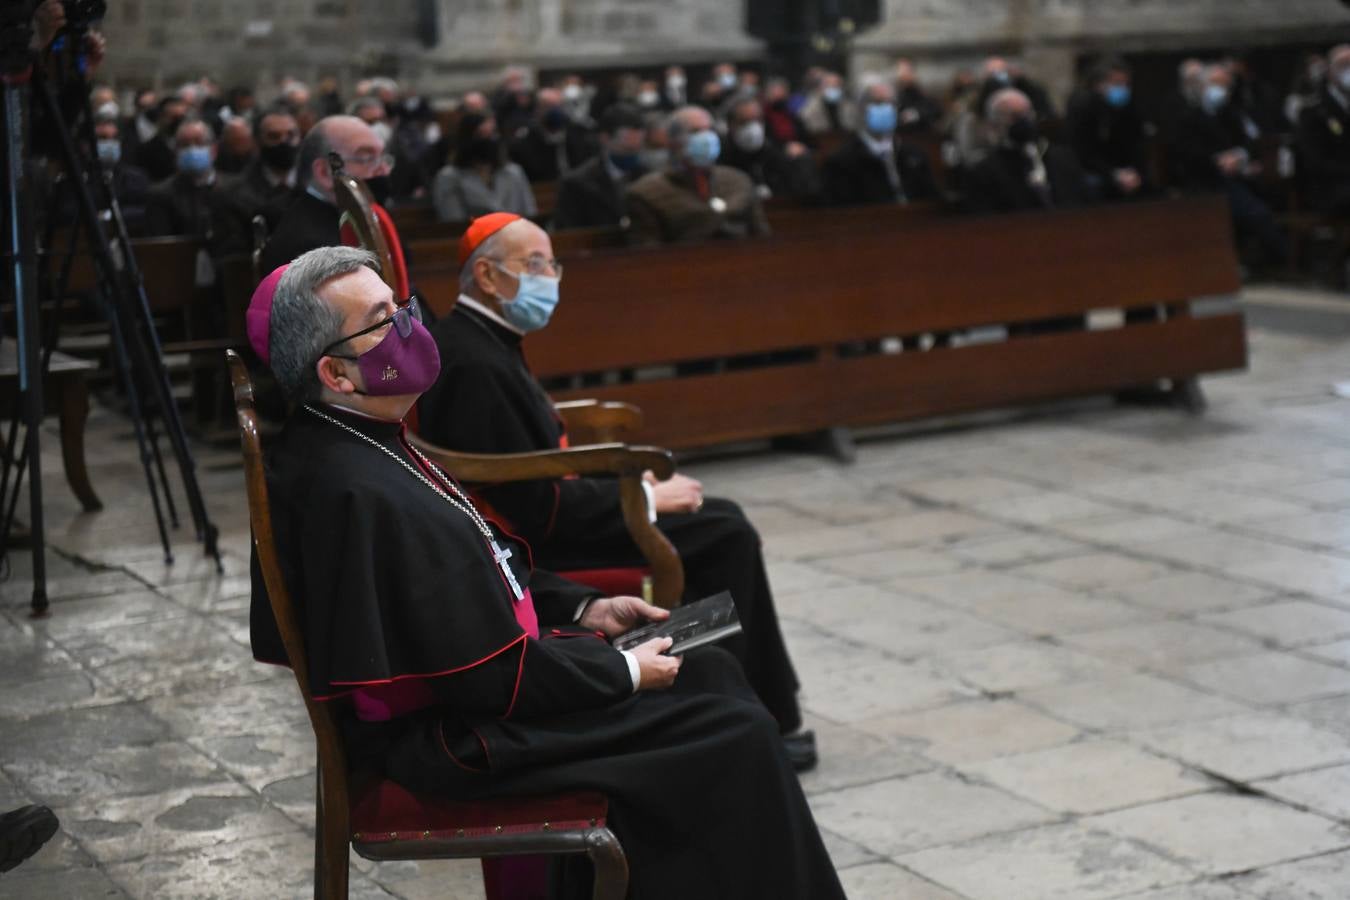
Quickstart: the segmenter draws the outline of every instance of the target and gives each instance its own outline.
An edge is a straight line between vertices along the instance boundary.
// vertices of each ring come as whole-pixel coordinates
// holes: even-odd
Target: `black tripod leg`
[[[163,457],[158,444],[158,435],[155,429],[153,417],[147,416],[145,424],[147,434],[156,472],[164,493],[164,499],[171,527],[177,529],[180,524],[175,504],[165,471],[163,461]]]
[[[147,443],[143,409],[135,382],[135,374],[127,351],[126,338],[118,289],[122,273],[115,261],[100,222],[80,158],[69,130],[65,127],[63,116],[52,85],[42,79],[40,93],[60,146],[61,158],[76,196],[80,218],[90,238],[106,315],[110,326],[114,355],[125,389],[158,530],[167,562],[172,562],[172,554],[153,468],[153,455]]]
[[[36,284],[36,257],[31,200],[25,185],[23,171],[28,143],[28,79],[19,80],[6,75],[4,91],[5,130],[9,138],[6,156],[6,185],[8,197],[9,249],[12,256],[14,296],[17,319],[19,385],[27,428],[23,453],[27,455],[30,505],[30,536],[33,571],[32,613],[36,616],[44,615],[48,607],[45,562],[45,537],[41,490],[40,425],[43,414]],[[3,542],[7,548],[13,516],[7,519]],[[19,494],[16,473],[15,498]]]

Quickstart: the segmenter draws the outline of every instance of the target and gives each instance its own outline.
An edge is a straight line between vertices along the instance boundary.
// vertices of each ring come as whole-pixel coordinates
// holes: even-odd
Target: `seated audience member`
[[[176,96],[169,96],[160,101],[155,114],[156,133],[138,146],[132,162],[147,173],[153,183],[171,177],[177,170],[174,142],[178,127],[187,114],[188,105]]]
[[[827,72],[822,75],[818,88],[809,95],[797,114],[809,135],[818,136],[839,132],[852,132],[858,127],[858,110],[846,97],[843,77],[837,73]]]
[[[1195,110],[1199,109],[1205,89],[1207,66],[1197,58],[1187,58],[1177,66],[1177,90],[1166,98],[1160,117],[1159,128],[1169,152],[1175,136],[1183,127],[1182,123]],[[1168,167],[1164,177],[1170,187],[1178,174],[1173,161],[1170,157],[1166,159]]]
[[[1328,74],[1314,101],[1303,108],[1299,118],[1298,143],[1305,193],[1318,208],[1343,216],[1350,215],[1350,45],[1339,45],[1330,52]]]
[[[296,165],[301,139],[298,122],[286,106],[277,106],[262,112],[254,126],[255,137],[258,147],[258,157],[229,187],[239,204],[249,212],[248,218],[272,208],[278,216],[296,185]]]
[[[684,68],[675,64],[665,69],[664,78],[661,88],[660,107],[667,112],[671,112],[688,104],[687,77]]]
[[[526,174],[517,163],[505,161],[496,119],[491,117],[470,113],[461,116],[457,127],[453,163],[443,166],[434,178],[432,196],[438,219],[443,222],[466,222],[477,216],[500,209],[528,216],[537,214],[537,205]]]
[[[175,136],[177,174],[153,186],[148,195],[146,209],[146,233],[151,236],[188,235],[203,238],[212,257],[248,251],[247,230],[222,186],[214,165],[216,150],[214,136],[205,121],[190,117],[180,123]],[[197,277],[199,285],[213,284],[216,277],[202,266]]]
[[[433,331],[443,362],[440,376],[418,406],[421,434],[436,444],[469,453],[512,453],[553,449],[566,444],[564,431],[549,399],[524,362],[522,343],[529,333],[545,327],[557,301],[560,277],[548,235],[532,223],[507,213],[479,218],[460,241],[461,293],[453,312],[436,324]],[[795,763],[805,768],[815,763],[814,737],[799,730],[803,722],[796,698],[798,684],[780,632],[756,531],[732,501],[704,497],[699,482],[677,475],[667,481],[649,483],[649,512],[680,554],[685,568],[687,601],[729,589],[736,602],[746,634],[724,645],[739,657],[752,686],[779,723]],[[511,531],[529,542],[538,565],[551,570],[606,568],[642,565],[642,557],[624,525],[617,481],[600,477],[478,487],[478,496],[505,519]]]
[[[120,127],[123,151],[129,161],[134,163],[141,145],[149,141],[157,135],[158,129],[156,124],[159,102],[157,93],[152,90],[142,90],[135,93],[133,110],[130,115],[122,120]]]
[[[762,201],[777,196],[798,203],[818,202],[820,192],[819,179],[815,164],[808,149],[803,144],[793,141],[780,145],[768,137],[761,104],[753,98],[744,98],[735,103],[730,110],[727,123],[728,144],[721,150],[720,163],[738,169],[751,177]]]
[[[769,227],[752,180],[740,170],[715,164],[722,148],[710,114],[702,107],[688,106],[673,112],[666,122],[666,134],[669,145],[670,165],[664,170],[651,172],[632,184],[627,195],[631,223],[630,236],[635,243],[646,244],[704,240],[712,238],[734,238],[768,234]]]
[[[986,118],[990,98],[999,91],[1011,87],[1020,91],[1032,104],[1035,120],[1042,124],[1054,115],[1046,90],[1024,76],[1006,59],[997,56],[987,58],[982,65],[978,89],[966,111],[953,122],[952,133],[957,163],[965,170],[973,169],[994,148],[999,138],[995,128]]]
[[[968,172],[965,182],[966,204],[973,211],[994,212],[1082,206],[1091,199],[1084,172],[1070,149],[1049,143],[1040,135],[1031,101],[1016,88],[1006,88],[990,96],[986,113],[996,143],[981,162]]]
[[[897,117],[893,89],[883,80],[866,85],[860,96],[861,126],[847,142],[827,158],[823,166],[824,191],[828,202],[835,205],[853,205],[873,203],[899,203],[937,199],[938,193],[924,152],[900,141],[896,135]]]
[[[235,117],[225,121],[221,129],[216,160],[216,171],[224,175],[237,175],[257,159],[257,147],[252,127],[245,118]]]
[[[1231,101],[1243,120],[1246,127],[1252,130],[1252,140],[1258,139],[1262,133],[1273,133],[1286,130],[1282,115],[1282,101],[1277,91],[1265,80],[1251,70],[1244,53],[1229,53],[1221,62],[1232,75],[1231,92]]]
[[[571,121],[564,106],[561,92],[553,87],[539,90],[536,97],[534,118],[525,129],[510,141],[509,157],[523,169],[530,182],[554,182],[592,157],[596,152],[592,135],[587,129]]]
[[[251,123],[256,118],[257,110],[256,98],[253,89],[246,86],[237,86],[229,89],[226,96],[226,101],[219,111],[222,120],[226,121],[238,117],[243,118]]]
[[[1228,196],[1234,223],[1240,235],[1258,240],[1267,263],[1281,263],[1286,257],[1285,243],[1269,208],[1253,189],[1250,182],[1260,171],[1260,165],[1252,160],[1252,143],[1239,112],[1229,103],[1232,77],[1226,66],[1216,64],[1206,68],[1204,88],[1198,105],[1183,112],[1170,139],[1167,156],[1173,184],[1186,191],[1224,191]]]
[[[457,482],[406,442],[404,417],[441,368],[437,349],[415,306],[398,306],[364,251],[338,247],[313,250],[267,278],[250,307],[252,342],[295,407],[267,454],[272,523],[283,577],[294,598],[308,652],[310,689],[318,701],[336,705],[353,768],[377,771],[417,792],[444,792],[462,801],[587,789],[605,793],[610,821],[628,859],[632,896],[656,900],[693,898],[831,900],[844,896],[773,720],[754,696],[736,662],[718,647],[700,648],[679,659],[661,655],[669,639],[658,639],[621,654],[607,640],[665,612],[631,597],[607,597],[531,566],[529,546],[479,511]],[[255,563],[250,630],[254,657],[275,663],[286,659],[264,585]],[[586,887],[562,885],[569,898]]]
[[[96,154],[103,170],[112,172],[112,191],[118,202],[130,234],[139,235],[146,232],[146,213],[151,183],[145,171],[125,161],[117,118],[100,117],[96,116],[94,129],[96,141]],[[65,221],[75,221],[74,196],[70,197],[69,217]]]
[[[1318,103],[1327,81],[1328,58],[1321,53],[1313,52],[1305,56],[1283,104],[1285,124],[1299,125],[1303,109]]]
[[[335,151],[342,157],[346,172],[363,180],[377,203],[383,204],[388,198],[388,177],[392,160],[380,138],[366,123],[356,117],[341,115],[319,120],[301,142],[296,167],[296,190],[294,198],[280,218],[261,254],[260,265],[262,271],[269,272],[311,249],[340,244],[339,224],[340,213],[336,206],[333,177],[328,160],[329,153]]]
[[[491,112],[502,134],[510,136],[527,127],[533,116],[534,104],[534,95],[529,86],[526,72],[520,68],[514,67],[507,70],[500,84],[491,99]]]
[[[910,59],[901,59],[896,62],[894,82],[898,120],[897,133],[904,135],[923,134],[935,130],[942,113],[941,107],[923,89],[918,82],[916,68]]]
[[[338,79],[330,74],[320,78],[316,85],[317,93],[313,99],[313,104],[316,111],[321,117],[326,117],[341,114],[343,105],[339,89]]]
[[[764,119],[768,139],[780,146],[785,146],[791,143],[808,144],[810,136],[797,114],[791,109],[791,94],[789,82],[783,78],[770,78],[765,84],[763,100]]]
[[[562,178],[559,187],[552,225],[555,230],[602,227],[626,227],[628,219],[624,194],[629,184],[645,173],[641,156],[645,135],[645,124],[642,114],[629,104],[611,104],[602,115],[598,130],[599,154]]]
[[[1068,110],[1068,131],[1073,149],[1099,194],[1106,199],[1126,199],[1141,195],[1147,188],[1143,174],[1147,168],[1145,126],[1132,96],[1131,71],[1122,60],[1108,60],[1095,67],[1090,74],[1085,90],[1075,97]]]

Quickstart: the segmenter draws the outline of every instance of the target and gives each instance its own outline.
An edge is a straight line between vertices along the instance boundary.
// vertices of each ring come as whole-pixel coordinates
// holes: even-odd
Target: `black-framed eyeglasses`
[[[563,264],[555,258],[551,259],[545,258],[540,255],[527,256],[529,257],[508,258],[496,260],[499,264],[511,261],[520,261],[524,263],[526,273],[537,276],[542,276],[550,274],[560,279],[563,274]]]
[[[414,322],[423,322],[423,314],[416,296],[414,294],[397,307],[394,313],[377,323],[350,335],[341,338],[329,344],[320,352],[319,357],[330,356],[341,359],[356,360],[356,356],[336,354],[329,352],[344,343],[367,334],[380,330],[392,324],[396,329],[400,337],[406,338],[411,335]]]

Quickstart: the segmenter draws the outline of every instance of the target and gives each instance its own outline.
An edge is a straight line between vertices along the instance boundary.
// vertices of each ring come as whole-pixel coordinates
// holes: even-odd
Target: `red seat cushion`
[[[459,801],[432,794],[415,794],[387,778],[373,778],[359,784],[354,778],[350,823],[354,843],[368,843],[492,835],[580,829],[605,825],[608,800],[601,794],[590,792],[573,792],[540,797],[508,798],[480,801]]]
[[[625,595],[643,597],[643,579],[651,574],[649,569],[638,567],[625,568],[593,569],[565,571],[557,573],[570,580],[604,592],[606,596]]]

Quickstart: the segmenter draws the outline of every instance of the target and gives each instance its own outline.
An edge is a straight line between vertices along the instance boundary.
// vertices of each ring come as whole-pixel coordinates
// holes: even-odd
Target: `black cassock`
[[[434,444],[465,452],[506,453],[554,449],[564,442],[565,430],[550,400],[527,367],[521,336],[460,303],[455,309],[432,327],[442,362],[441,376],[419,403],[419,432]],[[737,505],[727,499],[707,498],[697,513],[661,515],[656,524],[679,553],[685,568],[687,601],[729,589],[736,603],[745,632],[722,644],[740,659],[749,681],[786,734],[801,726],[797,680],[781,633],[765,569],[759,535]],[[542,567],[558,571],[638,565],[643,561],[623,522],[617,479],[588,477],[476,487],[474,492],[531,544]]]
[[[529,546],[489,524],[527,598],[519,602],[476,524],[379,448],[305,409],[297,409],[268,452],[268,479],[275,536],[285,577],[302,619],[313,693],[349,709],[349,746],[356,764],[377,767],[414,791],[446,791],[465,799],[583,789],[600,790],[610,798],[610,823],[629,857],[634,900],[714,898],[831,898],[844,896],[792,768],[783,754],[776,724],[757,701],[733,657],[712,647],[688,655],[671,691],[633,693],[627,662],[604,639],[570,624],[579,602],[594,593],[529,565]],[[424,467],[407,449],[401,427],[322,406],[321,411],[378,442],[433,480],[444,474]],[[251,624],[254,655],[272,663],[285,658],[255,559]],[[542,640],[529,634],[521,605],[533,600]]]

